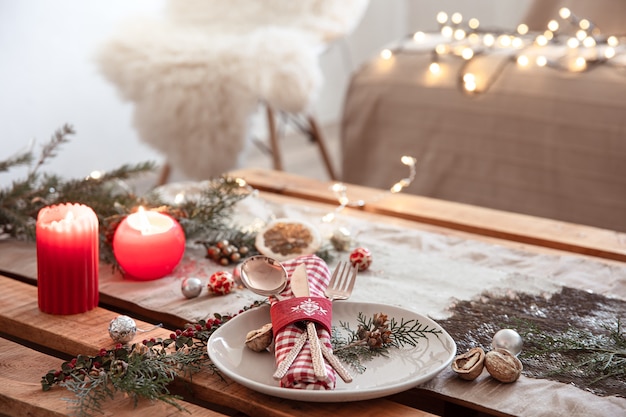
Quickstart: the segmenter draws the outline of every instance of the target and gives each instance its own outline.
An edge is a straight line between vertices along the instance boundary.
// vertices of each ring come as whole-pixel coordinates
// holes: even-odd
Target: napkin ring
[[[332,320],[332,303],[329,299],[322,297],[295,297],[278,302],[273,304],[270,309],[271,320],[276,333],[280,331],[286,326],[293,323],[301,321],[311,321],[320,325],[330,333]]]

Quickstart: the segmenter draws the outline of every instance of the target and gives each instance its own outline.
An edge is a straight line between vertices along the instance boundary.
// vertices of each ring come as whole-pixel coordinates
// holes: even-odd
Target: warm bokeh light
[[[590,21],[586,19],[582,19],[581,21],[580,19],[579,26],[580,28],[586,31],[587,30],[591,27],[591,25]]]
[[[583,45],[588,48],[592,48],[596,46],[596,42],[594,38],[592,37],[586,37],[583,41]]]
[[[509,47],[511,44],[511,37],[507,35],[500,35],[497,41],[499,46],[504,47]]]
[[[542,55],[536,57],[536,65],[540,67],[544,67],[547,65],[548,61],[546,57]]]
[[[446,37],[450,39],[453,35],[453,31],[452,27],[448,26],[443,26],[441,29],[441,34]]]
[[[438,23],[443,25],[444,24],[448,21],[448,14],[442,11],[438,13],[436,19]]]
[[[436,62],[432,62],[429,66],[429,71],[433,74],[435,75],[440,74],[441,70],[440,64]]]
[[[461,29],[458,29],[454,31],[454,39],[459,41],[465,39],[466,35],[466,34],[465,30]]]
[[[523,24],[518,25],[517,30],[517,31],[520,35],[524,35],[528,33],[529,32],[529,28],[528,25],[521,23]]]
[[[572,37],[567,40],[567,46],[572,49],[578,48],[580,45],[580,41],[576,38]]]
[[[421,31],[419,31],[415,33],[414,32],[413,39],[416,42],[423,42],[425,38],[425,33]]]
[[[535,42],[538,46],[545,46],[548,44],[548,40],[544,35],[540,35],[536,37]]]
[[[521,66],[525,67],[529,65],[529,60],[528,56],[524,55],[520,55],[517,59],[517,64]]]
[[[604,57],[608,59],[609,59],[613,58],[616,54],[616,52],[614,48],[612,47],[606,47],[604,51]]]
[[[483,44],[486,46],[490,47],[494,45],[496,40],[494,35],[490,33],[488,33],[483,36]]]
[[[461,55],[463,59],[468,60],[472,59],[474,55],[474,51],[471,48],[467,47],[462,49]]]
[[[555,20],[550,20],[547,26],[547,27],[550,31],[554,32],[558,31],[559,27],[559,23]]]

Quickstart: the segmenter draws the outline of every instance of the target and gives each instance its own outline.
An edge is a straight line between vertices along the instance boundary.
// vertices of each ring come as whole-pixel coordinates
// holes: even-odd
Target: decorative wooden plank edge
[[[386,191],[355,185],[347,184],[350,201],[365,201],[363,206],[346,210],[356,210],[398,218],[469,233],[585,255],[626,262],[626,233],[603,229],[516,213],[503,211],[409,194],[387,192],[382,199],[381,195]],[[334,182],[326,182],[282,172],[260,169],[245,169],[230,172],[229,175],[242,178],[252,187],[260,191],[322,203],[339,206],[338,201],[331,187]]]
[[[4,289],[0,293],[0,333],[26,341],[32,346],[36,346],[72,356],[80,354],[95,355],[102,348],[110,348],[115,345],[108,335],[108,324],[119,314],[102,308],[97,308],[85,313],[65,316],[45,314],[38,309],[37,288],[26,283],[0,275],[0,287]],[[203,370],[190,377],[180,376],[173,384],[186,401],[195,402],[199,401],[238,411],[251,416],[283,417],[297,415],[320,417],[331,415],[339,417],[358,414],[415,417],[433,417],[431,414],[384,398],[350,403],[314,403],[285,400],[258,393],[229,380],[225,380],[207,370]],[[135,338],[135,343],[146,337],[156,337],[167,338],[173,330],[158,328]],[[43,365],[40,370],[41,374],[34,382],[39,383],[41,377],[51,369],[60,367],[62,360],[55,366]],[[151,324],[135,320],[138,328],[149,329]],[[0,358],[5,357],[0,352]]]

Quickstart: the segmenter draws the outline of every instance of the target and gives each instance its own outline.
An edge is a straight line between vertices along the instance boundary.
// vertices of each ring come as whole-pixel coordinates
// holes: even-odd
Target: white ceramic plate
[[[428,334],[426,339],[419,339],[418,346],[390,350],[390,357],[376,357],[371,361],[364,363],[367,369],[362,375],[350,370],[355,379],[347,385],[338,377],[335,390],[329,391],[297,390],[279,387],[278,382],[272,378],[275,368],[273,353],[267,352],[255,352],[245,347],[245,337],[248,331],[259,328],[270,321],[269,306],[258,307],[236,316],[213,333],[208,343],[208,353],[212,361],[224,375],[253,390],[266,394],[287,399],[317,402],[337,402],[363,400],[381,397],[397,393],[411,388],[430,380],[450,364],[456,353],[456,345],[450,335],[434,321],[411,311],[388,305],[340,301],[333,304],[333,326],[339,326],[339,322],[348,322],[351,329],[356,329],[359,311],[369,317],[376,313],[384,313],[397,321],[415,319],[422,324],[442,331],[439,335]]]

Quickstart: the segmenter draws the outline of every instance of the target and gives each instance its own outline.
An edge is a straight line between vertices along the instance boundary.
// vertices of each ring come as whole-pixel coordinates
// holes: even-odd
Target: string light
[[[559,10],[559,15],[562,19],[566,20],[570,18],[571,14],[571,12],[568,8],[564,7]]]
[[[465,73],[470,61],[492,53],[502,55],[501,50],[510,50],[509,59],[496,66],[490,75],[472,74],[467,73],[460,76],[460,89],[466,93],[481,93],[487,91],[507,63],[514,62],[520,67],[528,67],[533,65],[571,72],[582,72],[587,71],[599,64],[611,62],[613,67],[626,68],[622,61],[613,60],[620,52],[624,53],[616,36],[605,36],[589,19],[581,19],[572,13],[570,9],[563,7],[557,12],[561,21],[554,19],[549,21],[544,32],[531,32],[527,24],[519,24],[514,33],[479,30],[480,22],[474,18],[468,20],[466,28],[462,27],[464,17],[459,13],[449,14],[443,11],[436,14],[436,20],[439,25],[439,38],[436,33],[428,34],[420,31],[412,35],[414,41],[423,44],[430,39],[438,39],[431,51],[432,57],[428,70],[432,77],[440,77],[448,71],[442,71],[442,59],[446,56],[460,58],[469,63],[460,66]],[[381,57],[386,60],[390,59],[398,50],[385,49],[381,53]],[[545,53],[541,49],[555,45]],[[479,85],[477,81],[479,75],[482,79]],[[566,46],[564,53],[560,46]]]
[[[389,60],[393,55],[392,51],[389,49],[383,49],[380,54],[383,59],[385,60]]]
[[[466,47],[462,49],[461,54],[462,58],[466,60],[469,60],[473,58],[474,54],[474,52],[472,48],[470,47]]]
[[[558,31],[560,25],[559,24],[556,20],[552,19],[554,20],[550,20],[547,26],[548,30],[549,30],[554,33]]]
[[[418,42],[423,42],[423,41],[425,38],[426,34],[422,31],[417,31],[413,36],[414,41],[420,43]]]
[[[363,200],[359,200],[353,201],[349,199],[347,186],[344,184],[339,182],[333,184],[331,188],[339,204],[339,206],[332,212],[328,213],[321,218],[323,222],[329,223],[335,220],[337,214],[347,207],[364,207],[367,202]],[[416,164],[416,158],[406,155],[401,157],[401,163],[405,165],[409,168],[409,176],[400,180],[390,187],[389,192],[393,194],[401,192],[405,188],[409,186],[414,181],[416,174],[415,166]],[[379,200],[385,196],[386,192],[380,194],[369,200],[369,203]]]
[[[448,14],[442,11],[438,13],[436,17],[437,22],[441,25],[444,25],[448,20]]]
[[[466,73],[462,77],[465,90],[469,92],[475,92],[477,87],[476,82],[476,78],[474,74],[470,73]]]
[[[441,67],[439,63],[435,61],[433,61],[429,66],[429,70],[431,73],[436,75],[440,73],[441,71]]]
[[[544,67],[547,65],[548,61],[546,57],[542,55],[536,57],[536,62],[535,60],[536,65],[540,67]]]
[[[517,59],[518,66],[519,65],[525,67],[529,65],[530,60],[529,60],[528,56],[524,55],[519,55]]]

